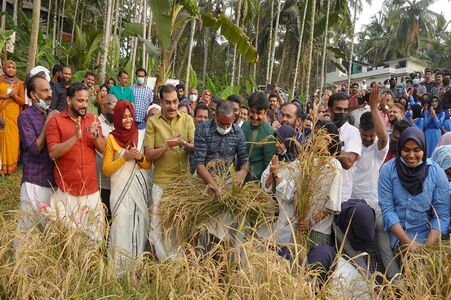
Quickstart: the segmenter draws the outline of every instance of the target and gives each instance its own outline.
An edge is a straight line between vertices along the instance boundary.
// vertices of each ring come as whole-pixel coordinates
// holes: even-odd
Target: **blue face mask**
[[[48,110],[50,106],[46,102],[41,99],[38,98],[37,105],[44,110]]]

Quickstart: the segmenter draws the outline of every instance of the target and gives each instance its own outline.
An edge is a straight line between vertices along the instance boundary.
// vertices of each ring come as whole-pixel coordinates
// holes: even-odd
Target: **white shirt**
[[[378,141],[377,138],[374,143],[368,147],[363,146],[362,149],[361,156],[357,162],[353,165],[354,173],[354,179],[352,193],[352,199],[364,199],[367,203],[370,206],[374,209],[378,209],[379,205],[378,204],[377,189],[378,185],[379,171],[384,161],[389,149],[389,142],[384,148],[379,150],[377,145]]]
[[[363,299],[361,300],[371,299],[371,294],[369,288],[368,282],[362,274],[349,262],[345,258],[339,257],[336,264],[335,269],[329,278],[330,282],[330,293],[326,295],[326,299],[335,299],[334,295],[335,296],[339,294],[341,299]]]
[[[351,152],[361,156],[362,144],[359,130],[347,122],[339,128],[339,138],[343,143],[342,148],[342,152]],[[354,172],[354,168],[352,167],[349,169],[343,171],[343,180],[342,199],[342,203],[350,199],[352,194],[353,186]]]
[[[110,181],[110,177],[104,175],[102,171],[103,158],[103,154],[102,154],[96,150],[96,168],[99,181],[99,186],[103,189],[111,190],[110,185],[111,187]],[[107,121],[103,114],[100,114],[98,118],[99,121],[101,126],[102,132],[106,140],[107,136],[114,130],[114,126]]]

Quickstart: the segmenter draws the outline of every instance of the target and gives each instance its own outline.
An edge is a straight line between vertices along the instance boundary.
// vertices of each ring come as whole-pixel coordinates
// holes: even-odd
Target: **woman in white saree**
[[[139,132],[134,120],[134,105],[127,101],[121,100],[116,105],[114,111],[114,129],[107,139],[103,164],[103,171],[107,176],[111,176],[111,192],[110,203],[112,214],[112,222],[110,234],[110,253],[114,259],[116,272],[120,274],[128,265],[131,259],[140,255],[144,252],[147,241],[147,235],[150,223],[148,209],[151,196],[151,181],[150,172],[151,162],[146,159],[142,152],[142,139],[138,136],[144,132]]]

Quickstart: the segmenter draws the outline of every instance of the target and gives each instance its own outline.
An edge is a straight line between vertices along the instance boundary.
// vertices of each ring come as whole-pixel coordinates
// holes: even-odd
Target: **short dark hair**
[[[218,96],[213,96],[211,100],[211,103],[214,103],[218,105],[220,102],[225,102]]]
[[[118,78],[121,77],[122,74],[127,74],[128,76],[128,72],[124,70],[120,70],[118,74]]]
[[[159,93],[159,99],[163,99],[164,94],[173,93],[171,92],[176,92],[176,90],[174,86],[170,84],[168,84],[160,86]]]
[[[351,87],[357,86],[355,87],[359,88],[359,84],[357,83],[352,83],[350,87],[353,88]]]
[[[271,98],[277,98],[278,99],[279,98],[277,94],[275,93],[270,93],[268,97],[268,101],[270,97]]]
[[[332,107],[334,103],[335,102],[344,100],[348,100],[349,98],[347,94],[343,92],[338,92],[340,93],[335,93],[330,96],[328,102],[328,107]]]
[[[36,74],[28,79],[26,83],[27,94],[28,98],[32,99],[31,98],[31,94],[32,90],[34,93],[36,90],[36,80],[39,78],[47,81],[45,78],[40,75]]]
[[[337,127],[333,122],[325,120],[318,120],[315,127],[324,128],[328,134],[332,137],[332,140],[329,145],[328,148],[330,155],[339,154],[340,154],[341,150],[342,143],[339,138],[339,132]]]
[[[359,128],[364,131],[371,130],[375,128],[374,123],[371,112],[366,112],[362,114],[360,118],[360,123]]]
[[[181,83],[180,83],[175,86],[176,90],[182,89],[185,90],[185,88],[183,84]]]
[[[106,83],[111,80],[112,81],[113,81],[116,86],[116,80],[113,78],[109,78],[106,82]]]
[[[432,74],[432,70],[430,68],[426,68],[424,71],[424,74],[428,73],[428,72]]]
[[[93,76],[95,79],[97,77],[95,73],[90,71],[87,71],[85,75],[85,79],[86,78],[89,76]]]
[[[443,76],[443,72],[439,70],[440,71],[435,72],[434,76],[435,74],[435,76],[439,75]]]
[[[198,116],[197,115],[197,112],[200,110],[204,110],[208,111],[208,115],[210,116],[210,108],[204,103],[199,103],[194,110],[194,117]]]
[[[236,95],[232,95],[228,96],[226,100],[231,102],[236,103],[239,105],[241,105],[241,103],[240,98]]]
[[[412,126],[410,124],[407,120],[402,120],[396,121],[394,125],[393,126],[393,131],[396,131],[401,134],[404,130]]]
[[[249,113],[249,108],[248,107],[243,105],[242,107],[241,105],[241,109],[246,109]]]
[[[67,96],[70,97],[74,97],[75,93],[82,90],[88,91],[87,87],[83,84],[79,82],[78,82],[71,84],[67,90]]]
[[[232,104],[230,101],[220,101],[217,105],[216,112],[216,116],[218,116],[220,114],[226,116],[230,116],[234,114]]]
[[[251,94],[248,101],[249,107],[250,109],[254,108],[258,111],[265,110],[267,110],[269,105],[268,106],[268,101],[267,97],[265,93],[261,91],[258,91]]]
[[[137,69],[135,73],[136,77],[138,74],[138,72],[144,72],[145,76],[147,76],[147,72],[145,68],[141,67],[137,68]]]
[[[55,64],[52,69],[52,76],[55,76],[56,73],[64,71],[63,70],[63,66],[59,64]]]

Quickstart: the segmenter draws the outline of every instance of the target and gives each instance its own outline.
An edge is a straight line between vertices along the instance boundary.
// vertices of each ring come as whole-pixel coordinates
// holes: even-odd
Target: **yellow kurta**
[[[6,95],[8,89],[12,87],[18,98],[16,101],[12,97],[4,99],[0,99],[0,115],[5,121],[6,125],[4,129],[0,131],[0,155],[1,171],[4,175],[16,173],[19,156],[19,147],[20,143],[17,119],[25,100],[24,93],[24,82],[19,80],[11,85],[0,76],[0,95]]]

